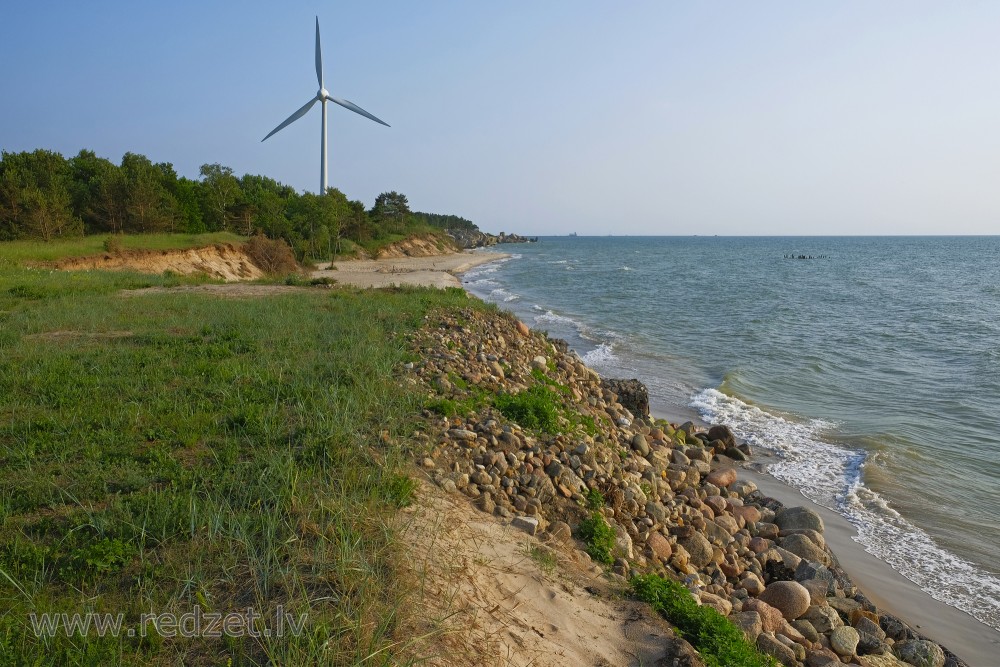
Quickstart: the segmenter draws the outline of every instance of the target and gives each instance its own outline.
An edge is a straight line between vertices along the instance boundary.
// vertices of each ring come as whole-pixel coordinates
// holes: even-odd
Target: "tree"
[[[2,152],[2,171],[0,175],[0,213],[3,217],[3,235],[10,238],[33,237],[48,241],[56,237],[83,234],[83,226],[80,218],[73,214],[69,187],[72,181],[70,168],[66,160],[58,153],[39,149],[33,152],[11,153]]]
[[[389,233],[397,233],[403,229],[407,222],[411,213],[406,196],[394,191],[378,195],[371,211],[371,217],[373,222]]]
[[[200,166],[200,173],[202,177],[203,192],[207,205],[206,218],[212,230],[228,230],[232,217],[231,206],[236,203],[240,195],[240,185],[231,168],[215,163]]]
[[[171,165],[154,165],[147,157],[127,152],[123,157],[121,166],[125,184],[127,223],[128,229],[141,233],[147,233],[173,229],[177,216],[177,202],[165,187],[163,181],[171,176],[176,180],[176,176]]]

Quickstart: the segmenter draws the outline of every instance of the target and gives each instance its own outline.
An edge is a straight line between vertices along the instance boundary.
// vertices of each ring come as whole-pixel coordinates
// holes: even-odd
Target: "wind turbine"
[[[321,194],[325,194],[327,189],[327,173],[328,169],[327,150],[327,102],[329,101],[355,112],[389,128],[388,124],[348,100],[333,98],[324,87],[319,22],[316,16],[316,29],[315,62],[319,90],[313,98],[268,134],[261,142],[265,141],[270,137],[306,114],[317,101],[322,103],[321,175]]]

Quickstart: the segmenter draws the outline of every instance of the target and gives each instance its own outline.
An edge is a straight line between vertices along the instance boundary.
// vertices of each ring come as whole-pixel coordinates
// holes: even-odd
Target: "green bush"
[[[636,596],[647,603],[676,626],[682,637],[693,644],[700,653],[707,667],[774,667],[775,663],[773,659],[760,653],[751,645],[738,627],[712,607],[698,605],[688,590],[680,584],[657,575],[652,574],[633,578],[631,585]]]
[[[589,489],[586,495],[587,507],[590,510],[598,510],[605,505],[605,499],[600,490],[596,489]]]
[[[557,400],[554,394],[544,386],[534,386],[526,391],[516,394],[501,394],[495,400],[494,405],[504,416],[525,428],[530,428],[553,434],[558,433],[558,415]]]
[[[596,561],[609,565],[614,562],[615,533],[604,518],[598,511],[594,511],[589,517],[580,523],[577,530],[577,536],[587,544],[587,553]]]

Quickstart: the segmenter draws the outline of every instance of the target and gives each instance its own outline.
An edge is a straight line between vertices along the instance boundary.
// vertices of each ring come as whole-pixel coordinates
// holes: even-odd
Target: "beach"
[[[364,288],[375,288],[395,286],[418,286],[444,288],[462,286],[456,275],[478,266],[511,256],[503,253],[475,253],[467,251],[437,256],[392,258],[372,260],[344,260],[320,264],[311,274],[313,278],[326,278],[341,284]]]

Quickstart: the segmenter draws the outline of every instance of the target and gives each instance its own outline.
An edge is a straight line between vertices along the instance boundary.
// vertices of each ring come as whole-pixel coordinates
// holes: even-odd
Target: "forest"
[[[154,163],[144,155],[128,152],[118,164],[85,149],[69,159],[56,152],[40,149],[29,152],[0,152],[0,241],[23,239],[49,240],[91,234],[230,231],[247,236],[258,234],[287,241],[299,259],[327,259],[357,246],[371,250],[398,238],[428,231],[450,229],[478,230],[473,222],[458,216],[411,211],[406,196],[394,191],[382,192],[370,208],[331,186],[324,195],[302,193],[267,176],[246,174],[238,177],[232,169],[217,163],[201,165],[198,180],[179,176],[170,162]]]

